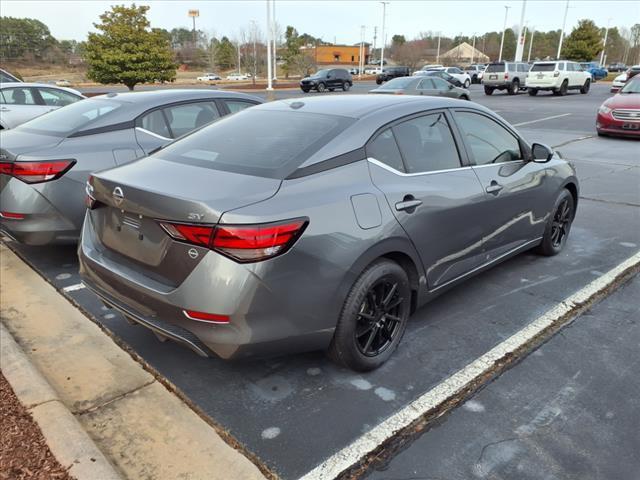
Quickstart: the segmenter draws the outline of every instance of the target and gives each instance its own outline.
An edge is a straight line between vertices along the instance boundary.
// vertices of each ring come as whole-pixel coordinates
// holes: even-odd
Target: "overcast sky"
[[[508,27],[519,24],[523,2],[519,0],[477,0],[473,1],[453,0],[446,1],[426,0],[389,0],[386,23],[387,39],[396,34],[403,34],[410,40],[423,31],[442,31],[443,35],[471,34],[502,30],[506,5],[512,7],[508,12]],[[378,42],[382,20],[382,6],[379,1],[361,0],[276,0],[276,18],[280,26],[293,25],[301,33],[305,32],[328,41],[342,43],[355,43],[360,41],[360,26],[365,24],[367,41],[372,41],[374,25],[378,27]],[[233,37],[253,19],[260,24],[263,31],[266,18],[266,4],[265,0],[205,1],[187,1],[154,0],[135,2],[150,6],[149,16],[152,26],[170,29],[183,26],[191,29],[191,20],[187,15],[188,9],[199,9],[201,17],[197,19],[197,28],[216,35]],[[84,40],[101,13],[114,4],[131,3],[121,1],[83,0],[2,0],[1,15],[6,16],[36,18],[45,23],[57,39],[69,39]],[[627,27],[640,22],[640,0],[571,0],[567,20],[567,31],[577,24],[578,19],[589,18],[604,27],[610,18],[612,26]],[[544,31],[561,28],[566,0],[529,0],[526,5],[525,21],[533,28]]]

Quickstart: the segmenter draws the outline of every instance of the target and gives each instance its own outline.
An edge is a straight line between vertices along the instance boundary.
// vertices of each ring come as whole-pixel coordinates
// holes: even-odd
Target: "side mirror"
[[[532,153],[533,161],[539,163],[544,163],[550,161],[554,155],[554,151],[547,145],[538,143],[534,143],[532,146]]]
[[[450,84],[448,84],[448,87],[451,91],[454,87],[454,85]]]

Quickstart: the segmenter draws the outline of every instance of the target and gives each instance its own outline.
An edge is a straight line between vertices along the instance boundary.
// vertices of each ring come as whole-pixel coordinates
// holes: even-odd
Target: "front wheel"
[[[547,256],[554,256],[561,252],[566,243],[575,213],[575,203],[572,195],[568,190],[564,189],[558,197],[551,212],[551,215],[547,223],[542,240],[537,250],[540,254]]]
[[[585,83],[580,89],[580,93],[582,94],[586,94],[589,92],[591,83],[589,79],[588,78],[585,82]]]
[[[337,363],[357,371],[368,371],[377,368],[387,361],[396,349],[405,331],[410,312],[411,294],[408,277],[403,268],[392,260],[380,259],[373,263],[362,273],[353,286],[346,299],[328,352],[329,356]]]
[[[342,85],[342,90],[346,92],[347,91],[349,90],[351,86],[350,82],[344,82]]]
[[[485,85],[484,90],[485,95],[489,95],[489,96],[493,94],[495,88],[486,86]]]
[[[320,93],[324,92],[326,88],[326,87],[324,83],[319,83],[317,87],[317,91]]]
[[[469,88],[470,84],[471,83],[469,79],[466,79],[464,83],[464,88],[467,89]]]

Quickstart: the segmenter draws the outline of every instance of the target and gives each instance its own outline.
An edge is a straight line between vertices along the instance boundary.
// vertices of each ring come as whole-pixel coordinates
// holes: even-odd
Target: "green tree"
[[[218,66],[222,69],[228,69],[234,67],[236,63],[237,59],[237,55],[236,48],[230,40],[224,35],[215,47],[215,60]]]
[[[56,40],[52,37],[47,26],[38,20],[26,18],[0,17],[0,57],[3,61],[20,60],[25,60],[27,55],[40,60],[45,54],[47,50],[56,44]]]
[[[300,69],[301,60],[300,57],[300,47],[304,45],[304,39],[298,35],[297,30],[292,26],[287,26],[285,32],[285,43],[283,57],[284,64],[283,68],[286,78],[291,73]]]
[[[593,60],[601,52],[603,40],[599,29],[592,20],[579,20],[578,26],[572,30],[571,34],[567,37],[566,42],[563,46],[563,56],[570,60],[585,62]]]
[[[397,35],[393,35],[392,40],[392,45],[396,45],[400,46],[406,43],[406,39],[404,35],[400,35],[396,34]]]
[[[99,33],[89,33],[84,56],[88,65],[87,77],[100,83],[122,83],[132,91],[137,83],[160,81],[173,81],[176,75],[176,65],[173,60],[173,54],[165,36],[160,30],[151,29],[146,14],[150,7],[132,5],[131,7],[115,6],[100,16],[101,23],[94,24]]]

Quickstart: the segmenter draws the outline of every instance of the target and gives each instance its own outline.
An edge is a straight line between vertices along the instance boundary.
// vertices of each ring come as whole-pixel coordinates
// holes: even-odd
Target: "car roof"
[[[64,90],[69,90],[64,87],[61,87],[51,83],[27,82],[0,82],[0,88],[13,88],[36,87],[42,87],[59,89]]]
[[[204,98],[245,98],[255,100],[260,100],[259,98],[249,95],[243,93],[212,89],[177,89],[169,88],[165,89],[133,92],[114,93],[98,96],[92,98],[108,98],[114,101],[131,104],[135,104],[141,107],[152,108],[159,105],[176,102],[194,100]]]

